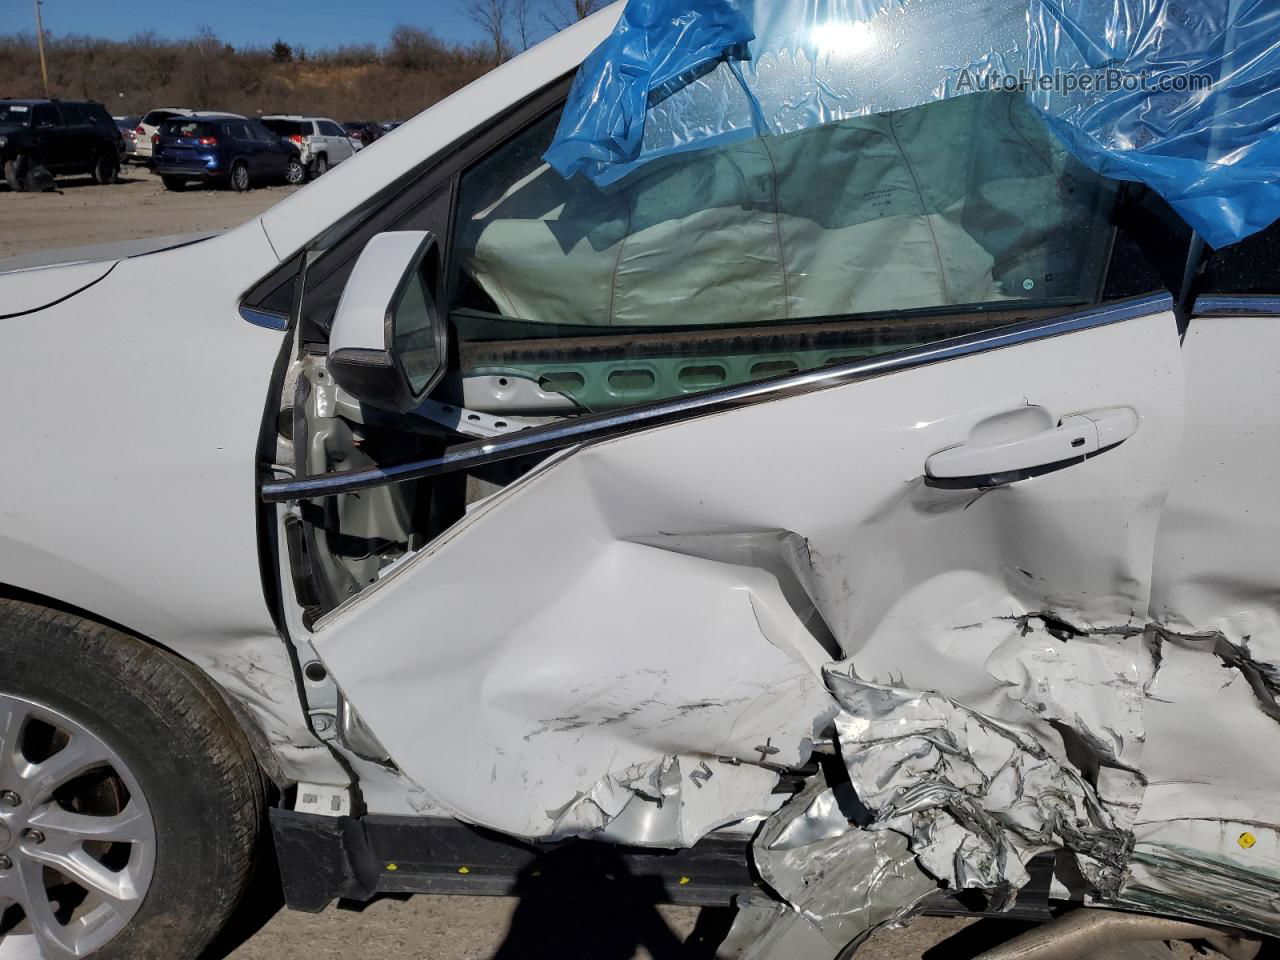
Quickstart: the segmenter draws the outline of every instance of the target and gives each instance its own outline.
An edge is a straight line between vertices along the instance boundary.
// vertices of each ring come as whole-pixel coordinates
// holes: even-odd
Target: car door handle
[[[926,460],[925,471],[929,478],[939,480],[987,479],[997,483],[1017,479],[1018,475],[1055,465],[1065,466],[1123,442],[1136,431],[1138,424],[1137,414],[1129,408],[1115,408],[1063,417],[1055,427],[1025,436],[988,443],[963,443],[935,453]]]

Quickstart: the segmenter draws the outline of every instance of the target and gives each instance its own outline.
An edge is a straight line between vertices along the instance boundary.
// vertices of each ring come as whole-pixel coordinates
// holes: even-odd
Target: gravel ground
[[[358,910],[334,907],[317,916],[281,911],[230,953],[217,952],[220,960],[526,960],[713,960],[714,951],[702,934],[722,933],[731,918],[726,911],[706,911],[700,927],[697,908],[669,907],[612,910],[605,916],[574,903],[539,907],[504,898],[418,896],[405,899],[380,899]],[[858,960],[958,960],[1023,928],[1003,921],[918,918],[908,928],[880,933],[858,951]]]
[[[233,227],[256,215],[300,187],[279,186],[257,187],[247,193],[192,187],[178,194],[165,190],[159,178],[145,168],[131,165],[122,170],[119,184],[99,186],[90,178],[64,178],[57,181],[58,192],[14,193],[0,184],[0,257],[119,241],[197,232]]]

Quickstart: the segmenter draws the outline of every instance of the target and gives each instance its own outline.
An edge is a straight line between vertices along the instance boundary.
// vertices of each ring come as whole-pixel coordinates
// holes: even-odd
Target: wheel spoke
[[[7,784],[17,780],[19,764],[24,763],[18,752],[21,731],[27,712],[15,701],[0,698],[0,784]]]
[[[10,904],[21,902],[23,891],[21,879],[17,870],[0,871],[0,912]]]
[[[17,866],[21,891],[17,899],[40,946],[45,960],[72,960],[76,955],[73,934],[58,921],[43,881],[43,867],[38,863],[25,859]]]
[[[41,800],[47,799],[55,789],[72,779],[96,767],[108,764],[112,757],[103,745],[85,736],[72,735],[67,744],[57,752],[38,763],[29,763],[19,758],[19,778],[27,783],[26,790]]]
[[[24,855],[30,861],[52,867],[68,879],[99,895],[118,910],[126,907],[138,894],[129,871],[114,872],[82,849],[64,853],[40,848],[26,851]]]
[[[31,816],[28,821],[29,826],[42,832],[46,839],[42,846],[60,853],[76,850],[86,841],[122,842],[133,843],[141,842],[146,837],[149,825],[147,814],[136,801],[131,801],[124,811],[113,815],[98,816],[75,813],[52,804]]]

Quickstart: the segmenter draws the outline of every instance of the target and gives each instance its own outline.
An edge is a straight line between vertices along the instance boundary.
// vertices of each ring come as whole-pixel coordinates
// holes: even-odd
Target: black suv
[[[24,190],[30,186],[32,173],[41,166],[52,175],[91,173],[99,184],[113,183],[118,173],[123,145],[120,132],[102,104],[94,102],[48,100],[0,100],[0,158],[5,178],[11,190]]]

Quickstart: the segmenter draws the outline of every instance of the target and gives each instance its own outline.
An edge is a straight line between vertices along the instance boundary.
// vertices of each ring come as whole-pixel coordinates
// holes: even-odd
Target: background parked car
[[[42,167],[53,175],[92,173],[99,184],[113,183],[120,167],[121,143],[120,133],[104,107],[95,102],[38,100],[0,100],[0,164],[11,190],[28,189],[32,172]]]
[[[132,115],[112,118],[120,132],[124,149],[122,157],[122,161],[126,163],[135,160],[137,156],[136,149],[137,138],[136,129],[141,120],[141,115]]]
[[[273,115],[260,118],[263,124],[280,136],[294,144],[300,149],[303,163],[312,178],[319,177],[331,167],[353,155],[355,151],[344,129],[331,119],[288,115]]]
[[[371,121],[349,121],[342,125],[349,138],[360,142],[363,146],[367,146],[384,135],[386,131],[378,123]]]
[[[139,160],[149,162],[152,158],[154,147],[153,139],[162,124],[168,120],[181,117],[235,117],[243,119],[240,115],[219,111],[203,111],[184,108],[157,108],[151,110],[143,116],[135,129],[136,147],[136,155]]]
[[[181,190],[192,180],[225,185],[242,192],[249,189],[255,182],[280,181],[291,184],[302,183],[305,178],[305,169],[297,146],[280,138],[258,121],[226,115],[177,118],[165,122],[156,137],[153,165],[168,190]]]

